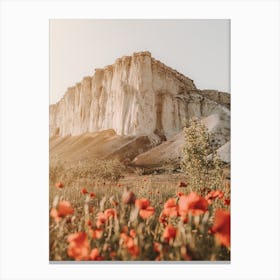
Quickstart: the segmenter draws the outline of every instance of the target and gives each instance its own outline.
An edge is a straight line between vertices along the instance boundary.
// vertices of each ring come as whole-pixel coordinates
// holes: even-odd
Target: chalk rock
[[[105,67],[101,69],[95,69],[94,75],[86,77],[80,82],[69,88],[61,100],[55,104],[50,106],[50,137],[56,136],[65,137],[111,129],[115,130],[118,135],[153,135],[149,136],[160,141],[169,139],[181,131],[185,124],[186,119],[193,117],[203,117],[211,115],[217,107],[227,102],[226,94],[209,93],[198,90],[193,81],[157,60],[151,57],[151,52],[139,52],[129,56],[125,56],[116,60],[114,64]]]

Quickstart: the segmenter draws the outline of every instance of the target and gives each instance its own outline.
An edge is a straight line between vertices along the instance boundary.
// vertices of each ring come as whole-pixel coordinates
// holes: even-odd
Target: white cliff
[[[179,73],[175,70],[152,58],[150,52],[142,52],[117,59],[114,64],[101,69],[96,69],[93,77],[86,77],[79,83],[69,88],[61,100],[57,103],[50,106],[50,137],[55,136],[79,135],[83,133],[100,131],[108,129],[114,129],[118,135],[156,135],[163,139],[169,139],[181,131],[186,119],[194,116],[199,117],[209,116],[220,105],[219,101],[226,94],[210,93],[205,94],[196,88],[192,80]]]

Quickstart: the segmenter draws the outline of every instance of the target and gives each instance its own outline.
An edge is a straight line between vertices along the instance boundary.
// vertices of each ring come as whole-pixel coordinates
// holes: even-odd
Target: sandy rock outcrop
[[[203,117],[211,115],[218,105],[228,104],[227,95],[214,91],[199,91],[192,80],[151,57],[151,52],[139,52],[129,56],[125,56],[116,60],[114,64],[101,69],[95,69],[94,75],[85,78],[74,86],[69,88],[61,100],[55,104],[50,106],[50,137],[57,136],[63,137],[68,136],[74,136],[90,132],[95,132],[110,129],[115,130],[118,135],[155,135],[159,141],[169,139],[181,131],[185,124],[185,120],[194,116]]]
[[[185,144],[184,132],[182,131],[170,139],[151,149],[141,154],[137,155],[133,161],[132,160],[132,165],[140,167],[157,167],[162,166],[170,161],[179,164],[183,157],[183,148]],[[211,136],[211,144],[214,149],[218,149],[217,154],[223,162],[229,162],[230,150],[230,114],[229,110],[221,106],[216,108],[211,115],[202,119],[202,123],[207,127],[207,129]]]

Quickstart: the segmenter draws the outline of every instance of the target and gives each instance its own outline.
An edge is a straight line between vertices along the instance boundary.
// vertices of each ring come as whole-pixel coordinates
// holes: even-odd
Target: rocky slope
[[[141,154],[134,158],[132,164],[137,167],[157,167],[162,166],[171,162],[179,164],[183,156],[183,148],[185,144],[184,132],[182,131],[170,139],[151,149]],[[230,138],[230,114],[229,110],[221,106],[216,108],[215,112],[209,116],[202,119],[202,121],[206,127],[212,138],[212,144],[214,148],[218,149],[217,153],[221,160],[227,163],[230,161],[230,146],[229,142]]]
[[[116,60],[115,63],[102,69],[96,69],[93,77],[86,77],[74,86],[69,88],[61,100],[57,103],[50,106],[50,137],[57,136],[63,137],[79,135],[85,133],[113,129],[119,135],[149,135],[151,139],[158,141],[169,139],[181,131],[186,119],[194,116],[201,117],[209,116],[220,105],[229,107],[229,94],[213,91],[204,91],[198,90],[192,80],[179,73],[175,70],[152,58],[150,52],[139,52],[129,56],[125,56]]]

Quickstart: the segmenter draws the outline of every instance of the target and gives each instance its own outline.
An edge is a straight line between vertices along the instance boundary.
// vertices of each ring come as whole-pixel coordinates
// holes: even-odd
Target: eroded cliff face
[[[96,69],[93,77],[86,77],[79,83],[69,88],[61,100],[57,103],[50,106],[50,137],[56,136],[78,135],[87,132],[94,132],[109,129],[114,129],[118,135],[156,135],[163,140],[171,137],[182,130],[186,119],[195,116],[208,116],[218,106],[216,94],[214,99],[208,94],[203,95],[203,91],[197,90],[192,80],[151,57],[150,52],[141,52],[115,60],[114,64],[101,69]]]

